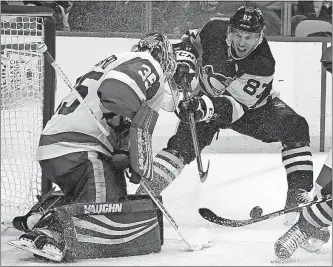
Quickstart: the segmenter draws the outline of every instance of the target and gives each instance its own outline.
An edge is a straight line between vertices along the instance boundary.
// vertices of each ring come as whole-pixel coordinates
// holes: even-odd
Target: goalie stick
[[[38,47],[39,52],[43,53],[45,57],[50,64],[60,76],[66,84],[71,91],[74,92],[78,100],[87,111],[87,112],[105,136],[108,137],[109,135],[108,131],[104,127],[97,119],[92,111],[85,102],[84,100],[77,90],[75,89],[66,75],[47,50],[47,46],[42,42]],[[162,203],[154,194],[146,180],[142,176],[140,183],[146,191],[153,201],[170,223],[182,239],[187,244],[191,251],[195,251],[204,248],[204,244],[192,244],[184,234],[166,209]],[[111,144],[113,143],[108,139]]]
[[[290,208],[277,211],[251,219],[243,220],[233,220],[224,218],[219,216],[209,209],[207,208],[201,208],[198,210],[200,215],[205,219],[209,221],[223,226],[232,227],[242,227],[248,225],[249,225],[262,221],[266,220],[282,215],[293,212],[300,212],[303,208],[329,201],[332,201],[332,197],[331,195],[327,195],[323,197],[306,203],[303,203],[297,206]]]

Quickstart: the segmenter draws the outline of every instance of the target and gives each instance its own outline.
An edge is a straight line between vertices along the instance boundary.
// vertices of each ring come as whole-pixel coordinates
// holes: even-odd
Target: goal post
[[[39,43],[43,42],[48,46],[50,54],[55,58],[55,44],[56,28],[53,16],[53,9],[46,7],[24,6],[1,6],[1,223],[7,225],[11,223],[12,219],[16,216],[25,214],[37,200],[36,195],[42,195],[51,189],[52,183],[43,175],[38,162],[34,159],[41,131],[54,112],[56,78],[54,70],[46,61],[42,53],[38,52],[37,47]]]

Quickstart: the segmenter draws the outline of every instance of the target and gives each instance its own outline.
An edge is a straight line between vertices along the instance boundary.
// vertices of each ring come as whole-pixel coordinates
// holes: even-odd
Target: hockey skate
[[[33,230],[33,231],[21,235],[19,240],[9,241],[8,244],[17,248],[33,253],[34,255],[54,261],[59,262],[64,258],[64,254],[61,248],[61,244],[54,239],[48,236],[44,233],[38,230]]]
[[[309,238],[305,241],[301,243],[300,247],[311,253],[313,253],[317,252],[321,249],[323,245],[329,241],[330,237],[330,233],[328,229],[328,228],[325,227],[320,229],[317,228],[311,236],[310,238]]]
[[[293,207],[303,203],[306,203],[312,200],[308,192],[302,189],[296,189],[292,190],[288,190],[287,195],[286,203],[285,205],[285,209]],[[298,218],[299,213],[295,212],[293,212],[285,215],[284,221],[284,225],[289,226],[295,224]]]
[[[283,235],[276,242],[274,247],[276,256],[281,259],[286,259],[290,258],[303,242],[307,241],[311,236],[315,235],[316,230],[317,231],[316,227],[304,220],[300,220],[295,224]]]

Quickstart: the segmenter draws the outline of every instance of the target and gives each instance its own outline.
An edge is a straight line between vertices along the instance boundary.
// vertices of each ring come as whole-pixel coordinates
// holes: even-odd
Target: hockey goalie
[[[64,98],[54,114],[43,130],[39,143],[36,156],[45,175],[61,189],[61,194],[50,193],[43,196],[27,215],[14,218],[13,225],[24,233],[16,240],[9,243],[20,249],[28,251],[38,256],[56,261],[73,261],[79,259],[141,255],[160,251],[163,243],[163,222],[161,213],[147,196],[128,195],[126,187],[126,175],[132,183],[138,184],[142,178],[148,180],[152,178],[152,135],[158,116],[159,108],[172,112],[178,101],[178,88],[172,79],[177,67],[175,52],[166,36],[154,32],[140,40],[135,51],[113,55],[96,64],[90,71],[77,79],[75,87],[101,124],[108,130],[110,136],[105,136],[77,99],[73,93]]]

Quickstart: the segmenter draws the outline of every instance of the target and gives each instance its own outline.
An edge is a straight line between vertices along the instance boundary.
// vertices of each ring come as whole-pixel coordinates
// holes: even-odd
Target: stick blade
[[[198,211],[201,216],[205,219],[211,222],[215,222],[216,224],[216,220],[218,216],[213,212],[209,209],[205,208],[199,208]]]
[[[247,223],[247,221],[244,221],[232,220],[220,217],[214,213],[214,212],[209,209],[205,208],[199,208],[198,211],[201,216],[205,219],[209,221],[223,226],[232,227],[238,227],[245,226]]]
[[[205,182],[208,176],[208,173],[210,165],[210,160],[208,160],[208,163],[206,172],[201,172],[200,175],[200,180],[202,183]]]

